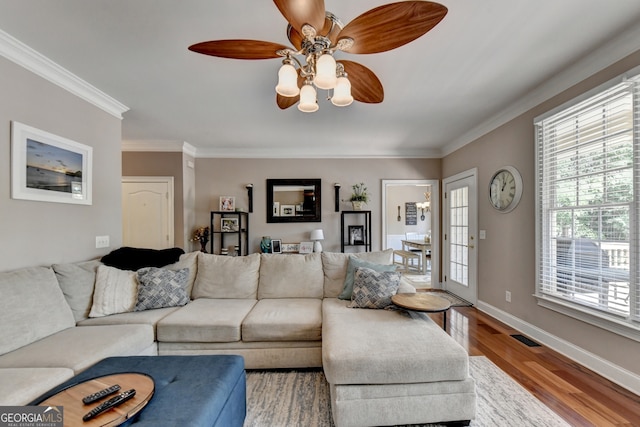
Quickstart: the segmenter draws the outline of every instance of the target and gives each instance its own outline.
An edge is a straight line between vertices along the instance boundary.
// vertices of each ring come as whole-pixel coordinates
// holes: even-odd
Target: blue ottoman
[[[203,355],[201,356],[147,356],[115,357],[104,359],[36,400],[41,401],[70,385],[104,375],[127,372],[137,372],[149,374],[155,381],[155,392],[153,398],[139,414],[123,425],[158,427],[191,426],[211,427],[215,426],[224,427],[235,426],[242,427],[246,414],[246,380],[243,356],[227,355]]]

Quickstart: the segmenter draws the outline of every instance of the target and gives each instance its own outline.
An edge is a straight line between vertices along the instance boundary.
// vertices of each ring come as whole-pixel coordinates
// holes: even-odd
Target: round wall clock
[[[512,211],[516,207],[520,200],[522,193],[522,189],[523,185],[521,176],[517,170],[511,166],[504,166],[497,171],[492,177],[490,181],[489,192],[489,199],[492,206],[500,212],[505,213]]]

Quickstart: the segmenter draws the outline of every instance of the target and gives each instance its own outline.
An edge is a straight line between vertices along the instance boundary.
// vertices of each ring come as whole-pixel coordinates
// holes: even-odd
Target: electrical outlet
[[[510,291],[506,291],[505,297],[507,302],[511,302],[511,293]]]
[[[110,246],[109,237],[108,235],[104,236],[96,236],[96,240],[95,238],[96,243],[95,247],[98,248],[105,248]]]

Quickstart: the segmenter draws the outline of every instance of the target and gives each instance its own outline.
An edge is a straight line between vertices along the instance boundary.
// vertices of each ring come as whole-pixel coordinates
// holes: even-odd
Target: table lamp
[[[318,253],[322,252],[322,246],[320,242],[320,240],[324,240],[323,230],[321,229],[315,229],[317,230],[313,230],[310,234],[310,240],[314,241],[314,252]]]

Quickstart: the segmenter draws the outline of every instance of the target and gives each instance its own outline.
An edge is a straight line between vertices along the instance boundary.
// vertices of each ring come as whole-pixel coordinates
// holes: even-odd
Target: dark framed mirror
[[[267,223],[306,222],[321,222],[321,179],[267,179]]]

